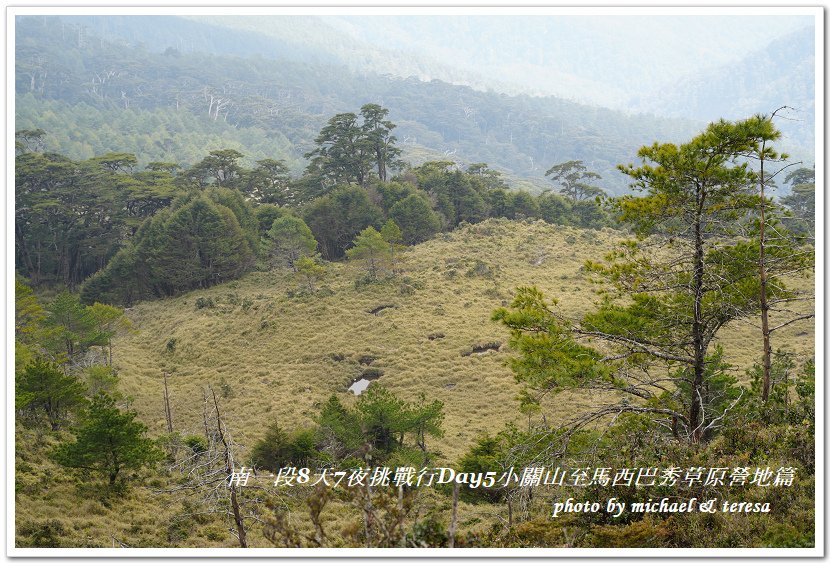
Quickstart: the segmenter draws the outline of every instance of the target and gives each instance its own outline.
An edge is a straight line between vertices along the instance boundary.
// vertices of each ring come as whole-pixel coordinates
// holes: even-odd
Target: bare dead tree
[[[458,500],[459,488],[460,486],[458,482],[454,482],[452,500],[452,506],[450,523],[448,531],[448,536],[449,548],[454,548],[456,531],[457,517]]]
[[[188,507],[185,517],[216,515],[227,519],[229,532],[243,549],[249,546],[249,532],[252,524],[263,524],[262,509],[268,502],[277,503],[284,495],[267,477],[261,478],[253,474],[239,463],[239,446],[235,443],[220,409],[219,401],[213,389],[209,387],[204,390],[203,413],[203,426],[207,445],[179,449],[183,454],[176,456],[169,469],[174,478],[174,484],[153,492],[177,496]]]
[[[165,414],[167,425],[168,433],[173,434],[172,413],[169,398],[169,392],[167,382],[169,374],[165,372],[163,375],[164,389],[164,400]]]
[[[224,450],[225,473],[228,480],[228,485],[230,492],[230,502],[240,547],[247,548],[247,535],[237,496],[238,483],[234,476],[236,472],[234,463],[233,452],[227,439],[225,433],[217,399],[215,393],[211,390],[215,409],[218,435]]]

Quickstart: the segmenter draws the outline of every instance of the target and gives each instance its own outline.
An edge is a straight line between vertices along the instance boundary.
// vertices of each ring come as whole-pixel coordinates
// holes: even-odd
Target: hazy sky
[[[813,24],[813,18],[808,16],[522,16],[472,16],[327,16],[323,21],[343,32],[379,48],[400,50],[498,81],[507,89],[562,95],[590,102],[621,106],[634,94],[658,90],[682,77],[710,68],[737,61],[753,51],[760,50],[773,40],[793,31]]]

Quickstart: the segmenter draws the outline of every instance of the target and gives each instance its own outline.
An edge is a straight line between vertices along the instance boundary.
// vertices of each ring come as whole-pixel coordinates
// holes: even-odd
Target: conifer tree
[[[146,466],[151,466],[162,459],[163,455],[152,440],[146,437],[147,427],[136,420],[136,413],[131,411],[123,412],[115,404],[111,397],[104,395],[98,395],[93,400],[83,418],[83,422],[75,433],[76,438],[74,442],[59,445],[53,452],[53,459],[66,467],[86,470],[102,474],[107,480],[110,487],[116,485],[117,480],[125,471],[136,470]]]
[[[303,256],[296,261],[296,273],[304,282],[306,289],[311,293],[316,292],[316,284],[326,276],[326,269],[318,255],[313,256]]]
[[[350,260],[362,260],[366,271],[366,278],[370,281],[376,281],[381,273],[387,266],[391,258],[390,245],[376,229],[370,226],[363,230],[354,241],[354,246],[345,252]]]
[[[380,233],[383,240],[387,242],[389,246],[389,251],[390,265],[392,273],[396,274],[398,270],[398,256],[402,246],[403,236],[401,230],[393,219],[388,219],[381,229]]]
[[[97,322],[90,309],[81,304],[77,296],[71,294],[67,291],[63,291],[48,305],[47,310],[49,314],[45,321],[46,325],[51,328],[51,347],[58,357],[67,361],[71,364],[91,347],[105,343],[105,337],[98,329]]]
[[[342,113],[330,118],[315,140],[317,147],[303,156],[311,159],[307,172],[312,174],[317,173],[332,185],[347,184],[353,182],[363,187],[367,186],[373,161],[372,148],[354,113]]]
[[[293,216],[287,216],[275,220],[266,235],[265,243],[268,254],[276,264],[287,266],[295,272],[299,271],[297,263],[301,258],[311,256],[316,251],[317,243],[310,229],[301,218]]]
[[[331,260],[341,258],[354,239],[362,230],[371,225],[380,226],[382,218],[382,212],[369,198],[367,191],[358,186],[350,185],[337,187],[331,193],[317,199],[303,209],[303,218],[319,244],[320,251],[324,259]]]
[[[621,217],[639,237],[624,243],[603,263],[589,262],[585,268],[606,285],[606,293],[595,310],[580,318],[565,318],[536,288],[521,288],[510,308],[497,310],[494,317],[512,330],[512,343],[521,353],[512,363],[518,379],[543,392],[575,386],[618,392],[637,398],[608,404],[583,416],[576,425],[623,412],[648,413],[678,436],[697,442],[720,426],[729,407],[718,406],[707,390],[720,375],[712,346],[720,330],[737,319],[753,316],[759,313],[758,249],[741,238],[743,224],[757,212],[759,199],[755,192],[756,175],[743,157],[756,146],[763,133],[756,122],[749,120],[735,123],[719,121],[683,145],[657,144],[639,149],[642,166],[620,166],[621,171],[631,177],[642,195],[625,196],[616,203]],[[770,284],[770,293],[780,293],[781,284]]]
[[[604,193],[601,188],[591,185],[589,181],[601,178],[599,174],[588,170],[588,169],[581,160],[571,160],[554,166],[545,172],[545,176],[551,176],[551,180],[560,184],[561,188],[561,193],[574,201],[595,197]]]
[[[58,365],[40,358],[35,358],[31,363],[27,365],[17,379],[15,389],[15,408],[20,409],[28,409],[34,411],[42,410],[45,414],[52,430],[57,430],[70,411],[74,410],[83,404],[85,392],[84,385],[75,377],[71,375],[66,375]]]
[[[420,194],[411,194],[393,205],[389,211],[389,215],[401,229],[404,243],[411,245],[425,241],[440,230],[440,220],[432,208],[427,198]]]
[[[377,171],[378,179],[382,182],[386,182],[388,170],[399,166],[398,158],[402,151],[395,146],[396,138],[390,132],[397,126],[385,118],[390,111],[377,104],[367,104],[361,107],[361,115],[363,119],[362,129],[372,153]]]

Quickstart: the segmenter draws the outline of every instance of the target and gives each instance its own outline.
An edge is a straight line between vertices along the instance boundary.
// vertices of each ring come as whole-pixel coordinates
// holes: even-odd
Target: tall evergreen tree
[[[36,286],[45,282],[59,282],[72,289],[91,273],[101,268],[118,247],[126,234],[124,229],[126,200],[136,181],[125,174],[115,172],[92,161],[76,162],[62,156],[50,153],[24,152],[15,157],[15,228],[16,262],[20,271]]]
[[[772,385],[772,356],[771,333],[796,321],[812,318],[812,313],[798,315],[788,311],[790,318],[778,327],[772,327],[770,323],[770,312],[776,309],[781,300],[776,300],[772,294],[776,292],[782,295],[783,287],[780,280],[775,280],[776,275],[782,273],[789,275],[797,274],[812,264],[813,248],[799,249],[795,237],[776,218],[776,206],[767,195],[769,187],[774,184],[775,177],[789,167],[779,165],[789,157],[776,151],[772,144],[782,136],[772,123],[778,112],[786,108],[786,106],[774,111],[770,116],[758,115],[746,120],[745,124],[755,142],[744,152],[744,157],[756,160],[758,164],[757,182],[759,201],[756,238],[757,242],[759,290],[759,300],[763,348],[762,359],[762,402],[768,401]],[[771,284],[777,284],[775,291],[771,291]],[[778,163],[779,170],[771,170]],[[786,301],[793,299],[789,296]]]
[[[312,159],[306,173],[319,173],[329,186],[352,183],[353,182],[363,187],[367,187],[374,156],[372,146],[358,122],[357,115],[353,113],[341,113],[331,118],[321,130],[315,141],[317,147],[303,156]]]
[[[602,189],[590,184],[589,181],[601,178],[599,174],[588,170],[581,160],[572,160],[554,166],[547,170],[545,176],[551,176],[551,180],[560,184],[561,188],[561,193],[575,201],[595,197],[604,193]]]
[[[742,158],[758,139],[759,130],[749,121],[734,123],[719,121],[684,145],[656,144],[639,150],[642,166],[621,166],[621,170],[635,180],[634,187],[644,194],[622,197],[617,204],[622,217],[641,238],[624,243],[605,263],[587,263],[587,269],[609,284],[610,289],[596,310],[579,319],[566,319],[549,304],[537,289],[522,288],[510,309],[500,309],[494,316],[512,330],[512,343],[523,353],[512,364],[518,377],[540,390],[579,385],[625,393],[646,401],[642,403],[616,402],[584,416],[579,425],[615,413],[638,412],[668,419],[665,423],[676,434],[697,443],[723,423],[723,410],[718,414],[708,387],[720,375],[709,369],[716,364],[711,347],[720,330],[734,320],[759,313],[757,256],[735,234],[742,221],[756,212],[759,198],[753,193],[756,175]],[[664,386],[672,382],[681,393]]]
[[[200,183],[209,181],[218,186],[229,187],[236,187],[240,180],[242,169],[238,162],[244,155],[238,151],[231,149],[221,149],[212,151],[189,171],[192,176],[200,179]]]
[[[378,179],[382,182],[387,181],[387,171],[398,167],[401,150],[395,146],[396,137],[390,133],[397,126],[385,118],[390,111],[376,104],[367,104],[362,106],[360,112],[363,119],[362,129],[372,153],[377,171]]]
[[[243,190],[248,197],[262,204],[273,204],[282,206],[296,204],[296,199],[288,169],[283,160],[264,159],[258,161],[254,169],[245,173],[243,184]]]

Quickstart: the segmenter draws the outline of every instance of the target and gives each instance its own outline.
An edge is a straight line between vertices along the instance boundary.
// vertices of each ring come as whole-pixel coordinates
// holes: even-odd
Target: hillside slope
[[[458,459],[481,433],[498,431],[508,423],[527,424],[515,398],[520,389],[505,361],[510,350],[471,353],[474,346],[507,342],[508,333],[489,319],[494,309],[509,302],[516,286],[536,285],[550,297],[557,297],[564,313],[586,312],[597,298],[580,272],[584,259],[602,257],[621,237],[615,230],[591,231],[545,224],[490,220],[463,228],[407,250],[402,259],[404,274],[392,282],[357,288],[358,266],[346,263],[331,263],[323,291],[316,297],[291,296],[297,284],[288,272],[257,272],[235,282],[157,302],[139,304],[128,312],[138,331],[115,342],[115,361],[121,373],[122,389],[135,398],[135,404],[154,433],[164,432],[165,422],[162,406],[162,374],[168,371],[176,429],[195,432],[201,423],[203,387],[209,384],[225,391],[228,422],[240,444],[250,447],[275,419],[285,428],[311,426],[321,404],[332,394],[348,399],[348,387],[369,366],[384,371],[378,382],[409,401],[421,394],[444,402],[444,437],[434,444],[450,462]],[[734,364],[738,376],[760,356],[760,339],[748,322],[728,330],[723,340],[727,361]],[[551,397],[542,410],[549,422],[567,419],[597,399],[571,391]],[[813,357],[813,329],[807,322],[782,329],[772,344],[805,357]],[[196,309],[196,300],[211,298],[216,307]],[[171,338],[175,340],[173,353],[167,350]],[[371,311],[381,306],[390,306],[372,315]]]
[[[489,318],[493,309],[509,301],[516,285],[536,284],[549,297],[557,297],[565,313],[587,311],[595,297],[580,272],[584,259],[602,257],[622,236],[617,230],[591,231],[545,224],[492,219],[462,228],[406,250],[400,263],[404,273],[390,283],[356,286],[360,268],[350,263],[329,263],[329,274],[315,297],[297,295],[297,283],[288,272],[255,272],[239,280],[166,300],[140,303],[127,312],[134,329],[115,339],[112,356],[119,375],[119,391],[127,395],[154,438],[166,435],[162,374],[168,373],[174,431],[184,435],[203,435],[203,391],[208,384],[216,391],[226,429],[238,444],[237,463],[249,463],[251,449],[274,421],[287,431],[312,426],[321,404],[333,394],[348,406],[355,401],[347,386],[370,367],[383,372],[378,381],[405,400],[412,401],[421,395],[444,402],[443,438],[426,440],[436,465],[453,465],[483,433],[494,434],[512,423],[524,428],[528,421],[515,400],[519,388],[506,364],[509,348],[473,353],[475,346],[504,344],[508,334]],[[144,472],[145,481],[114,497],[97,483],[55,464],[48,453],[62,436],[18,423],[15,466],[16,538],[18,546],[71,547],[234,547],[239,544],[228,530],[234,526],[225,513],[197,514],[200,490],[180,496],[161,491],[180,487],[184,478],[178,471]],[[757,329],[746,323],[726,329],[722,343],[738,377],[760,355]],[[460,534],[473,530],[485,531],[507,517],[504,504],[460,502]],[[586,392],[573,391],[550,395],[541,407],[548,423],[566,420],[599,400]],[[790,326],[775,334],[774,347],[795,352],[800,362],[814,356],[814,327],[808,322]],[[361,520],[360,510],[336,500],[326,517],[327,529],[337,532]],[[449,496],[427,488],[419,503],[446,525],[452,505]],[[280,493],[284,502],[293,503],[297,520],[307,526],[305,509],[290,492]],[[255,524],[249,540],[252,547],[272,547]],[[807,289],[810,279],[796,282]]]

